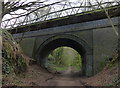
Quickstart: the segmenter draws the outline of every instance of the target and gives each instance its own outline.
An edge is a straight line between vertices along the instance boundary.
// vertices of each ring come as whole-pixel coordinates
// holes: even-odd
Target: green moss
[[[10,34],[6,31],[4,31],[3,36],[3,43],[2,54],[3,64],[2,62],[3,67],[2,65],[2,70],[3,74],[16,73],[16,74],[21,73],[25,71],[26,71],[27,67],[26,60],[23,55],[21,50],[17,43],[15,43],[15,42]]]

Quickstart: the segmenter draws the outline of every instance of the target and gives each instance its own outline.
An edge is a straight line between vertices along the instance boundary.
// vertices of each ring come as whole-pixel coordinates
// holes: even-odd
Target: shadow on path
[[[85,83],[81,82],[80,77],[81,76],[80,71],[75,71],[72,69],[73,68],[69,66],[68,69],[60,74],[56,74],[53,76],[54,77],[49,79],[45,82],[47,82],[49,86],[85,86]]]

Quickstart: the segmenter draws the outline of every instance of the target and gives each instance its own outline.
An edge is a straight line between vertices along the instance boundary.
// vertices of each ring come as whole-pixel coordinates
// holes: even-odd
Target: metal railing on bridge
[[[73,2],[69,0],[61,0],[63,1],[53,2],[50,3],[50,0],[49,2],[40,4],[39,2],[32,6],[33,7],[26,8],[26,10],[21,10],[22,13],[19,15],[17,15],[17,12],[21,11],[19,10],[16,12],[12,12],[15,13],[16,13],[16,15],[14,14],[9,14],[9,16],[8,15],[8,14],[4,16],[3,21],[2,19],[1,27],[5,29],[10,29],[20,26],[31,24],[38,22],[42,22],[48,20],[55,19],[67,16],[76,14],[90,11],[94,11],[98,9],[101,9],[101,6],[105,8],[105,7],[109,7],[117,5],[119,5],[119,1],[114,1],[116,0],[109,1],[107,0],[99,2],[100,5],[99,6],[97,0],[83,0],[75,2]],[[11,18],[9,18],[7,17],[11,16]]]

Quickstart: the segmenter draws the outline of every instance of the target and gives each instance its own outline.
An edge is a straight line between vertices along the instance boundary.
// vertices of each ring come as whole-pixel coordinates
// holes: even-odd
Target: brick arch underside
[[[48,39],[40,46],[38,54],[40,55],[38,55],[39,59],[38,59],[40,64],[43,65],[45,62],[46,57],[50,54],[50,52],[59,47],[65,46],[70,47],[74,49],[81,55],[82,59],[82,74],[85,75],[86,73],[86,67],[87,69],[86,65],[87,61],[86,60],[86,55],[89,48],[87,44],[82,40],[79,38],[75,36],[65,35],[60,35],[58,36],[59,35],[52,37]]]

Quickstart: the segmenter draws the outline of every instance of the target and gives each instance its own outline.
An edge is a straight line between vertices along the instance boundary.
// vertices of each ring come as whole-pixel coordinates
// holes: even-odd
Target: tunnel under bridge
[[[113,32],[113,28],[111,25],[110,21],[106,16],[104,13],[99,12],[100,15],[98,17],[98,12],[92,14],[92,13],[84,15],[76,16],[70,16],[70,17],[58,20],[49,21],[47,22],[34,25],[29,26],[31,27],[26,26],[18,29],[24,29],[31,28],[31,31],[26,32],[22,33],[22,31],[18,31],[18,33],[14,34],[14,30],[12,30],[13,35],[16,40],[20,40],[22,37],[22,41],[20,43],[21,47],[22,47],[25,54],[32,58],[34,58],[40,65],[44,65],[45,59],[51,51],[57,48],[62,46],[66,46],[70,47],[74,49],[81,55],[82,59],[82,63],[83,67],[82,66],[82,71],[85,76],[91,76],[97,73],[102,69],[102,65],[106,63],[107,62],[109,58],[111,58],[113,53],[118,49],[118,36]],[[118,16],[120,15],[119,13],[115,13],[111,11],[111,19],[116,30],[118,31],[119,29],[119,21],[120,17]],[[120,9],[116,9],[120,12]]]

